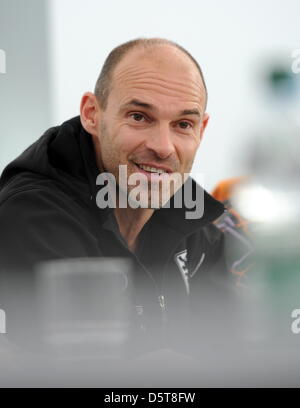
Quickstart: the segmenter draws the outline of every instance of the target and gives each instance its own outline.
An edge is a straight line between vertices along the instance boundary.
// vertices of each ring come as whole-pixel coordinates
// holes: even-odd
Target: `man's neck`
[[[153,209],[138,208],[136,209],[129,208],[115,208],[114,212],[119,228],[121,234],[127,243],[129,250],[133,252],[136,248],[138,241],[138,237],[140,233],[144,226],[154,213]]]

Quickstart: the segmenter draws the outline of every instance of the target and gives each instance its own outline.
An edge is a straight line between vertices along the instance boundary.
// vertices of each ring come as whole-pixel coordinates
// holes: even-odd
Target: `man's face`
[[[144,175],[147,181],[145,187],[149,187],[146,206],[150,207],[151,195],[160,193],[160,206],[164,204],[161,198],[163,186],[162,181],[179,173],[182,177],[171,190],[172,195],[181,185],[184,180],[183,175],[190,172],[208,117],[204,112],[205,100],[205,94],[204,87],[196,67],[181,51],[169,46],[161,46],[149,51],[139,49],[129,52],[118,65],[114,71],[111,91],[109,95],[107,107],[101,114],[98,136],[101,150],[101,160],[106,171],[112,173],[119,184],[119,165],[127,165],[127,179],[135,173]],[[128,194],[135,187],[128,185]]]

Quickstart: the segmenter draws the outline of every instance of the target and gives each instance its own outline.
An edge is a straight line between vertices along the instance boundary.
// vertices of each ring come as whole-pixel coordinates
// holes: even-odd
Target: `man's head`
[[[81,104],[81,120],[84,127],[93,137],[99,167],[113,174],[118,182],[119,165],[127,165],[128,178],[135,173],[144,175],[161,187],[161,176],[153,173],[155,169],[163,170],[169,174],[176,173],[183,175],[190,171],[209,116],[205,113],[207,96],[206,88],[200,67],[186,51],[176,44],[163,39],[150,39],[148,40],[137,40],[121,45],[111,52],[104,65],[95,88],[95,94],[87,93],[83,96]],[[172,193],[181,186],[178,182]],[[134,187],[129,186],[128,191]]]
[[[106,59],[96,83],[94,92],[103,110],[106,109],[108,98],[112,83],[114,69],[125,55],[130,51],[138,47],[150,50],[159,45],[172,46],[183,52],[195,65],[198,70],[204,86],[206,96],[205,109],[207,104],[207,90],[203,74],[201,68],[198,63],[189,52],[178,44],[169,40],[158,38],[152,38],[148,39],[137,39],[129,41],[118,46],[112,50]]]

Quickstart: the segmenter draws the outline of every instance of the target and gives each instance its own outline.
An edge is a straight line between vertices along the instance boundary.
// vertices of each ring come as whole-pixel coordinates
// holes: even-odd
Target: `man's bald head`
[[[137,39],[121,44],[112,50],[106,59],[96,83],[95,90],[95,94],[103,110],[106,110],[109,95],[113,78],[114,71],[117,66],[129,52],[139,48],[147,51],[154,50],[159,46],[170,46],[175,48],[185,54],[198,70],[205,92],[205,110],[207,103],[207,90],[202,71],[198,63],[188,51],[176,43],[165,39],[157,38],[151,38],[149,39]]]

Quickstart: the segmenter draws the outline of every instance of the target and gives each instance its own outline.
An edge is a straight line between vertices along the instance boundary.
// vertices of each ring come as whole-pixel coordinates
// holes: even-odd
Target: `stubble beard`
[[[104,171],[109,173],[115,178],[117,186],[117,203],[119,200],[121,194],[126,201],[127,201],[129,206],[135,208],[137,202],[133,198],[134,190],[138,187],[140,188],[141,194],[136,196],[141,208],[149,208],[158,209],[164,206],[171,198],[182,186],[186,180],[187,176],[190,172],[192,165],[192,162],[188,169],[188,173],[181,174],[178,171],[165,176],[162,180],[155,180],[151,182],[147,180],[140,182],[139,181],[134,185],[129,184],[130,177],[135,174],[139,174],[133,161],[129,161],[125,163],[119,163],[120,158],[118,152],[109,147],[112,145],[107,127],[102,119],[100,126],[101,138],[101,159]],[[123,182],[120,182],[120,166],[127,166],[127,174],[126,187]]]

